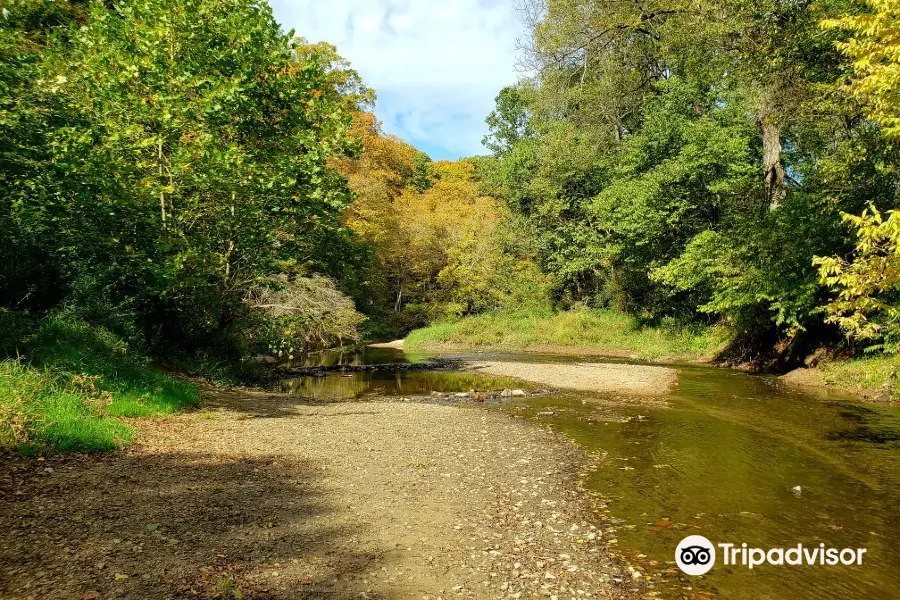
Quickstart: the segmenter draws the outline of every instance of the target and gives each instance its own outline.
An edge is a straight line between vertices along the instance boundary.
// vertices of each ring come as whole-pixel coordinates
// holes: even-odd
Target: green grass
[[[582,308],[563,312],[538,311],[528,312],[497,312],[467,317],[453,321],[439,323],[411,332],[406,339],[405,348],[420,351],[450,346],[475,349],[526,350],[544,346],[567,347],[612,354],[627,353],[645,360],[669,359],[691,361],[711,358],[728,342],[724,330],[713,328],[694,328],[680,327],[673,324],[657,327],[641,327],[631,317],[615,311]]]
[[[17,447],[24,452],[33,452],[47,447],[63,451],[97,451],[110,450],[128,444],[132,439],[132,429],[123,423],[103,416],[94,409],[88,396],[82,392],[65,386],[58,377],[49,372],[30,367],[13,360],[0,361],[0,447]]]
[[[900,356],[877,355],[877,356],[865,357],[825,363],[821,367],[822,378],[828,385],[847,389],[874,392],[880,391],[886,381],[896,374],[892,387],[892,395],[900,398]]]
[[[129,444],[133,438],[133,429],[116,417],[154,417],[172,413],[184,407],[199,404],[199,395],[192,383],[171,377],[153,368],[147,359],[129,351],[121,339],[104,329],[59,316],[45,320],[24,346],[24,360],[9,359],[0,362],[0,446],[16,446],[23,451],[51,450],[89,452],[110,450]]]

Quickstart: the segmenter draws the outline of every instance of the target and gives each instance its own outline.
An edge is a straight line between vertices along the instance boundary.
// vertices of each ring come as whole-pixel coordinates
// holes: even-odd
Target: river
[[[879,599],[900,598],[900,551],[896,542],[900,537],[900,408],[861,403],[843,395],[799,391],[781,386],[776,378],[705,366],[677,365],[678,383],[660,402],[631,402],[610,394],[566,392],[490,404],[486,409],[505,411],[517,418],[532,419],[573,439],[587,455],[584,487],[597,498],[598,521],[610,550],[638,568],[648,582],[648,597],[698,599],[764,600]],[[329,400],[364,399],[369,396],[430,397],[430,393],[529,387],[511,380],[457,372],[379,372],[341,373],[283,381],[283,390]],[[704,577],[684,576],[674,564],[675,547],[683,537],[697,534],[714,542],[762,548],[825,547],[867,549],[861,566],[725,566],[721,561]],[[306,365],[361,364],[418,361],[429,357],[395,350],[371,349],[327,353],[305,359]],[[508,354],[476,356],[528,362],[583,362],[586,358]]]

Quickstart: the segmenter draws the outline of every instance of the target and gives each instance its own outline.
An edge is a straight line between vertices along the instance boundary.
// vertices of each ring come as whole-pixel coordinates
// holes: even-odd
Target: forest
[[[157,415],[198,402],[196,389],[164,369],[230,382],[259,357],[289,360],[311,350],[398,337],[427,325],[411,339],[467,342],[477,329],[488,346],[484,324],[561,321],[566,334],[547,332],[546,343],[583,343],[612,322],[625,323],[626,337],[656,330],[693,348],[714,348],[719,360],[764,370],[787,371],[821,347],[836,359],[865,358],[864,375],[878,385],[896,371],[900,340],[900,104],[900,6],[893,0],[645,0],[526,0],[520,9],[529,32],[521,47],[522,80],[499,91],[485,142],[489,155],[439,162],[382,129],[373,112],[376,96],[334,46],[284,31],[261,0],[7,0],[0,15],[0,353],[0,438],[7,442],[107,449],[128,440],[128,427],[105,417]]]
[[[527,225],[538,268],[551,277],[549,292],[553,302],[615,308],[649,322],[722,324],[733,334],[731,350],[742,360],[771,352],[774,365],[795,360],[817,343],[848,344],[855,352],[897,352],[897,219],[891,211],[898,205],[898,8],[892,2],[657,2],[646,4],[551,1],[525,5],[533,34],[522,58],[537,75],[499,93],[487,142],[495,157],[479,163],[482,183]]]

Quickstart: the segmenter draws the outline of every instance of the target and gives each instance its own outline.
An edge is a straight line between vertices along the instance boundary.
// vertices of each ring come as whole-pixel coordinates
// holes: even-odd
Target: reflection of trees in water
[[[357,398],[366,394],[391,395],[427,395],[433,391],[442,392],[494,391],[509,388],[527,388],[527,384],[506,378],[492,377],[471,373],[413,372],[403,372],[383,373],[358,373],[330,374],[325,377],[306,376],[282,381],[281,386],[282,391],[299,396],[313,397],[326,400],[344,400]]]
[[[396,363],[404,363],[408,362],[402,350],[390,348],[379,348],[351,346],[344,348],[336,348],[310,353],[302,356],[291,362],[291,366],[304,367],[331,367],[340,365],[359,366],[369,364]]]
[[[299,396],[305,396],[331,400],[352,399],[358,397],[368,390],[370,384],[358,374],[348,377],[339,376],[317,377],[304,377],[286,380],[282,381],[282,391]]]

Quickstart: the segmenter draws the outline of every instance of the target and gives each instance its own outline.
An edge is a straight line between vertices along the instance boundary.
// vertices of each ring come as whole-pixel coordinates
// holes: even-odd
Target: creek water
[[[900,408],[862,403],[838,394],[808,393],[783,387],[775,379],[710,367],[678,365],[678,384],[657,403],[644,403],[613,395],[574,392],[529,398],[492,405],[519,418],[532,419],[573,439],[587,455],[585,487],[596,497],[603,536],[611,550],[639,569],[649,579],[648,596],[662,598],[758,600],[883,599],[900,598]],[[282,383],[285,390],[326,399],[364,398],[369,395],[425,396],[434,391],[447,392],[525,387],[511,380],[454,372],[374,372],[299,378]],[[720,550],[715,567],[703,577],[683,576],[674,564],[675,547],[682,538],[696,533],[714,542],[769,549],[797,547],[867,548],[862,565],[744,566],[723,564]],[[335,365],[417,361],[428,357],[405,355],[402,351],[372,349],[317,358]],[[559,362],[603,359],[503,354],[503,360]]]

